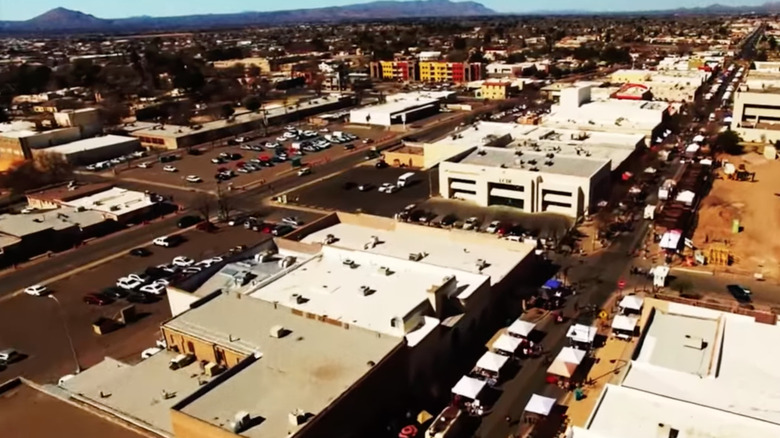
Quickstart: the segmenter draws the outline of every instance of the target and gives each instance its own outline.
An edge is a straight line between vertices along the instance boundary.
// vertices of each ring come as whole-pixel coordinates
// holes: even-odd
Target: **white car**
[[[144,282],[145,280],[145,279],[138,275],[139,274],[130,274],[125,277],[123,278],[125,278],[141,282]]]
[[[398,189],[397,185],[393,183],[383,183],[378,189],[379,192],[384,193],[393,193],[397,191]]]
[[[163,170],[167,172],[177,172],[178,170],[175,166],[169,165],[167,165],[163,167]]]
[[[235,140],[235,142],[240,143],[242,143],[246,141],[247,139],[244,137],[236,137]]]
[[[472,230],[478,228],[479,224],[479,222],[478,218],[474,217],[469,217],[471,218],[466,219],[462,227],[462,229],[467,230]]]
[[[118,279],[116,285],[119,287],[126,290],[134,290],[143,285],[143,282],[138,280],[125,277]]]
[[[216,256],[209,259],[209,260],[214,263],[219,263],[225,260],[224,259],[224,258],[220,256]]]
[[[485,231],[489,233],[496,233],[501,226],[501,222],[499,221],[493,221],[486,227]]]
[[[281,135],[285,139],[291,139],[296,137],[297,135],[297,133],[288,131]]]
[[[150,162],[142,162],[144,163],[139,163],[138,166],[140,168],[150,168],[152,167],[152,163]]]
[[[32,207],[27,207],[20,210],[21,215],[22,214],[28,214],[32,213],[37,210],[36,209]]]
[[[153,244],[157,246],[167,247],[171,247],[176,245],[180,240],[175,237],[166,236],[163,236],[156,238],[153,240]]]
[[[49,292],[46,286],[40,285],[34,285],[26,288],[24,291],[26,294],[34,296],[43,296],[47,294]]]
[[[202,182],[202,179],[199,177],[195,175],[189,175],[186,177],[186,181],[192,183],[198,183]]]
[[[152,347],[144,350],[141,354],[141,358],[142,360],[147,359],[156,354],[162,351],[164,349],[157,347]]]
[[[303,176],[311,174],[311,168],[307,167],[303,167],[299,169],[297,173],[298,176]]]
[[[303,224],[303,222],[296,217],[292,216],[288,216],[290,217],[285,217],[281,219],[281,222],[290,225],[294,226],[298,226]]]
[[[145,285],[140,288],[140,291],[143,292],[155,295],[162,295],[166,289],[166,285],[156,282],[149,284]]]
[[[192,265],[196,262],[194,260],[185,256],[177,256],[172,260],[172,264],[176,266],[183,267],[187,267]]]
[[[280,136],[276,138],[276,141],[281,143],[287,141],[288,139],[289,138],[282,136]]]

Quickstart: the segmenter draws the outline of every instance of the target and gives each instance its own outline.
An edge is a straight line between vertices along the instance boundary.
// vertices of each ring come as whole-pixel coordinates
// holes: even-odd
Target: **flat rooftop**
[[[780,349],[770,347],[780,344],[780,326],[758,323],[751,317],[682,305],[669,302],[667,313],[674,317],[658,319],[659,310],[645,331],[655,335],[651,345],[642,346],[637,357],[630,365],[622,382],[623,386],[760,420],[780,425],[780,410],[768,407],[780,406],[780,386],[767,383],[780,380]],[[687,331],[698,331],[700,336],[709,338],[713,324],[697,322],[702,319],[719,321],[720,329],[710,348],[719,354],[715,359],[709,375],[702,377],[689,371],[696,367],[695,361],[697,354],[689,353],[687,358],[679,359],[670,357],[675,351],[680,352],[681,337]],[[654,328],[656,318],[660,327]]]
[[[62,201],[76,198],[110,189],[114,185],[111,183],[89,183],[85,184],[79,184],[72,188],[67,184],[63,184],[53,187],[33,192],[29,192],[25,195],[29,198],[48,201]]]
[[[170,408],[200,387],[202,383],[208,382],[209,378],[202,372],[198,361],[177,370],[168,369],[169,361],[177,356],[175,352],[163,351],[133,366],[108,358],[68,380],[63,386],[69,392],[83,396],[92,402],[123,414],[144,424],[149,428],[172,436],[173,432],[170,417]]]
[[[325,246],[319,254],[299,263],[297,268],[250,293],[252,297],[307,313],[325,316],[334,321],[388,335],[400,337],[405,335],[404,325],[395,323],[399,319],[404,321],[414,313],[424,313],[431,308],[427,291],[430,287],[442,285],[447,276],[456,276],[458,297],[469,297],[478,287],[489,279],[484,275],[416,262],[408,260],[409,251],[405,251],[403,259],[372,253]],[[363,294],[363,286],[370,288],[370,294]]]
[[[106,220],[100,212],[87,210],[78,212],[75,208],[65,207],[48,210],[37,210],[28,214],[0,214],[0,232],[12,236],[21,237],[49,229],[58,230],[62,230],[74,227],[86,227],[101,223]]]
[[[576,176],[581,177],[589,177],[606,165],[609,166],[609,160],[604,158],[570,155],[556,154],[551,160],[544,152],[524,152],[519,157],[514,149],[485,147],[471,153],[459,161],[462,164],[519,170],[542,173]]]
[[[117,187],[114,187],[108,190],[84,197],[68,201],[64,204],[74,208],[82,207],[88,210],[92,210],[119,216],[138,210],[146,208],[154,204],[150,197],[144,193],[125,189]]]
[[[182,314],[165,324],[179,330],[197,326],[197,333],[211,332],[210,338],[231,345],[226,334],[257,346],[262,357],[182,408],[181,412],[228,430],[237,412],[246,411],[254,418],[263,418],[261,422],[240,433],[247,437],[284,437],[298,430],[288,422],[288,414],[298,409],[316,416],[370,370],[369,362],[378,363],[404,341],[397,338],[377,335],[371,332],[353,328],[349,330],[293,314],[286,306],[275,309],[272,304],[234,294],[224,294],[203,305]],[[282,339],[270,337],[271,328],[278,325],[289,331]]]
[[[587,102],[578,107],[564,107],[559,104],[552,107],[551,113],[543,118],[543,124],[550,126],[559,124],[567,127],[580,125],[594,129],[608,129],[617,130],[634,129],[642,131],[650,131],[661,123],[664,110],[670,105],[664,102],[613,100]]]
[[[46,149],[47,152],[52,152],[62,154],[66,154],[109,147],[119,144],[124,144],[130,142],[137,142],[140,149],[140,143],[138,139],[134,137],[130,137],[114,135],[106,135],[103,136],[79,140],[65,144],[51,147]]]
[[[69,436],[85,438],[142,438],[147,436],[97,415],[20,381],[18,384],[0,393],[0,426],[5,437],[33,437]]]
[[[719,438],[745,437],[758,438],[770,438],[780,436],[780,426],[716,409],[624,387],[608,385],[603,390],[601,401],[596,406],[586,430],[604,438],[651,438],[668,437],[670,428],[678,430],[681,437],[690,438],[696,437]],[[578,438],[586,436],[575,431],[573,437]],[[727,399],[729,394],[725,393],[720,396]]]
[[[716,319],[700,318],[670,314],[656,311],[652,323],[647,329],[638,361],[649,363],[662,367],[702,377],[709,375],[714,371],[716,357],[714,348],[718,334],[720,321]]]
[[[203,297],[219,289],[225,291],[231,291],[243,289],[243,285],[237,279],[245,277],[251,282],[255,283],[259,283],[267,281],[279,273],[283,270],[279,262],[283,259],[284,255],[277,254],[264,261],[249,259],[227,264],[221,269],[202,284],[192,293],[196,296]]]

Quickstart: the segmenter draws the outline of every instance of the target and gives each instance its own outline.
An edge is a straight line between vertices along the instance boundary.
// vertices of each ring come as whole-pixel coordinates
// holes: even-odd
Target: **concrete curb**
[[[699,275],[703,275],[714,276],[716,272],[712,271],[708,271],[690,268],[673,268],[669,271],[672,273],[677,272],[689,273]]]

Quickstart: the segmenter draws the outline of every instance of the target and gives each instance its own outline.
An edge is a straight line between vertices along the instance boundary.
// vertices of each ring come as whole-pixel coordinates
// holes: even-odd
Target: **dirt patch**
[[[729,180],[724,178],[721,171],[709,195],[700,205],[698,225],[693,240],[695,245],[707,251],[716,245],[726,245],[734,259],[733,268],[748,273],[762,273],[765,277],[780,278],[780,241],[774,237],[780,223],[780,161],[770,161],[756,154],[749,154],[739,157],[723,156],[735,165],[744,164],[749,172],[756,172],[755,182]],[[732,233],[734,220],[739,220],[740,232]]]

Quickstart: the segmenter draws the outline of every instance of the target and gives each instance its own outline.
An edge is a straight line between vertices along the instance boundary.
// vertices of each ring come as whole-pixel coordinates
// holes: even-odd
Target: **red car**
[[[92,293],[84,296],[83,300],[85,304],[100,306],[110,304],[113,300],[105,296],[96,293]]]

